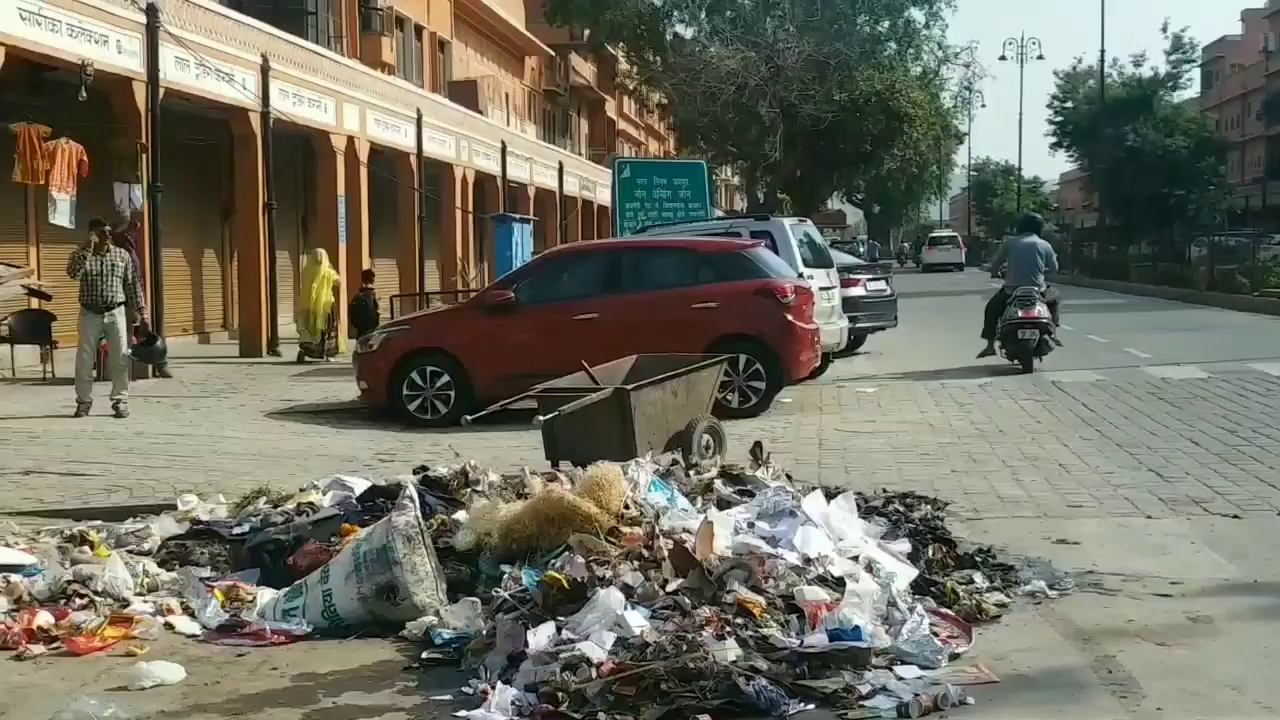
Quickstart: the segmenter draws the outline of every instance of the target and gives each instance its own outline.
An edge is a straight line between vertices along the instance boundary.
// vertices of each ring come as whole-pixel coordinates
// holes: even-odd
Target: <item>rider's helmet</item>
[[[1018,235],[1032,235],[1041,236],[1046,226],[1046,221],[1040,214],[1033,212],[1028,212],[1023,214],[1018,222],[1016,230]]]

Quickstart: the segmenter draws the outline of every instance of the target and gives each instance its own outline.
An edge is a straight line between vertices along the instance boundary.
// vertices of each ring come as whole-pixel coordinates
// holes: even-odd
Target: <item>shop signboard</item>
[[[141,74],[144,70],[141,34],[106,24],[37,0],[0,0],[0,27],[6,33],[62,52],[76,58],[113,66]]]

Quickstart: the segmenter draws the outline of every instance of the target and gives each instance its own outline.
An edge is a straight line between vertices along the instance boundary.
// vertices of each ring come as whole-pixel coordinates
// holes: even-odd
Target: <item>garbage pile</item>
[[[455,714],[473,720],[617,715],[648,720],[751,713],[784,716],[821,705],[841,710],[844,717],[915,717],[973,702],[962,687],[999,681],[985,667],[952,665],[974,645],[974,624],[999,618],[1019,596],[1053,597],[1074,587],[1046,565],[1002,561],[991,548],[965,546],[946,530],[944,501],[913,493],[836,491],[799,484],[770,463],[757,443],[750,466],[693,467],[641,458],[624,464],[602,463],[571,472],[497,474],[475,462],[415,469],[413,477],[385,485],[343,475],[312,484],[291,497],[256,492],[234,504],[183,497],[174,512],[124,523],[45,531],[32,538],[0,540],[0,645],[22,659],[55,652],[77,656],[122,645],[126,654],[141,655],[166,630],[221,645],[283,645],[310,636],[394,634],[423,645],[418,666],[463,666],[474,678],[458,691],[481,705]],[[186,669],[159,660],[134,667],[138,688],[182,682]]]

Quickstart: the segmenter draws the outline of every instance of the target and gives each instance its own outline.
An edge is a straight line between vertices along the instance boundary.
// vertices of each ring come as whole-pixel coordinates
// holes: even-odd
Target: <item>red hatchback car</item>
[[[596,365],[637,353],[722,353],[730,356],[715,408],[718,417],[753,417],[766,411],[781,388],[808,377],[821,360],[818,327],[813,318],[814,297],[807,283],[781,259],[757,241],[705,238],[645,238],[580,242],[551,249],[482,290],[466,302],[400,317],[359,339],[353,361],[363,403],[377,410],[386,410],[420,425],[436,427],[456,424],[464,414],[524,392],[536,384],[579,371],[582,363]]]

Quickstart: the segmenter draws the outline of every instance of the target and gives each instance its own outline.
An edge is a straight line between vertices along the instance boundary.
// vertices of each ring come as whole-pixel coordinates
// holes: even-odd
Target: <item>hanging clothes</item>
[[[16,136],[12,181],[19,183],[37,185],[44,184],[49,169],[47,157],[44,150],[45,140],[52,132],[51,127],[29,122],[21,122],[8,126]]]
[[[128,220],[133,212],[141,211],[144,205],[143,176],[143,162],[145,154],[145,145],[135,140],[123,138],[112,139],[113,181],[113,194],[116,208],[122,219]]]
[[[83,146],[66,137],[44,143],[44,153],[46,161],[50,168],[48,180],[48,219],[51,224],[74,229],[76,221],[76,193],[79,178],[87,177],[89,173],[89,158]]]

